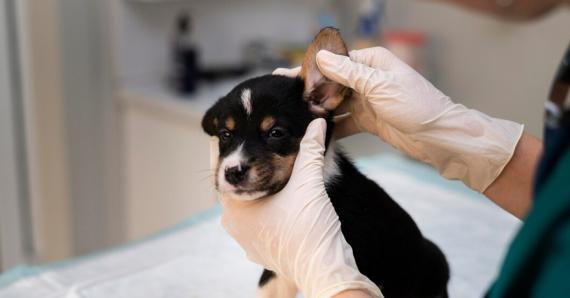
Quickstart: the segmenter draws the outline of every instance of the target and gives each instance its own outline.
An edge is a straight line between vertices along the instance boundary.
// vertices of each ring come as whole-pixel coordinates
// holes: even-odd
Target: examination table
[[[134,243],[91,255],[42,266],[23,266],[14,268],[0,275],[0,298],[22,297],[124,298],[151,297],[254,297],[258,278],[262,269],[249,261],[234,241],[226,235],[219,223],[220,207],[214,207],[162,233]],[[469,190],[458,181],[446,181],[430,168],[394,154],[386,154],[358,159],[357,164],[368,176],[381,184],[391,196],[401,204],[412,216],[426,235],[440,246],[447,256],[451,266],[450,297],[481,297],[496,275],[507,246],[520,224],[518,220],[495,206],[481,195]]]

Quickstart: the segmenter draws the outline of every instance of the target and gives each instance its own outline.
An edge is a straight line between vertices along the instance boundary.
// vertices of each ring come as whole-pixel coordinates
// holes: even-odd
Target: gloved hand
[[[252,201],[241,201],[220,197],[223,209],[222,223],[227,232],[236,240],[245,251],[249,259],[257,263],[296,284],[306,297],[330,297],[348,289],[360,289],[368,291],[373,297],[383,297],[378,287],[358,271],[352,251],[341,232],[339,219],[324,188],[323,172],[326,123],[322,118],[311,122],[302,141],[290,180],[283,190],[271,197]],[[212,156],[216,156],[217,144],[212,145]]]
[[[317,53],[317,64],[323,75],[329,79],[356,90],[356,95],[342,103],[338,110],[351,112],[351,117],[336,127],[343,132],[365,131],[374,134],[409,156],[432,165],[446,178],[462,180],[469,187],[482,193],[495,180],[512,157],[515,147],[523,132],[523,126],[517,123],[495,118],[453,102],[418,73],[384,48],[378,47],[349,52],[351,57],[336,55],[324,50]],[[273,74],[293,75],[296,70],[277,69]]]

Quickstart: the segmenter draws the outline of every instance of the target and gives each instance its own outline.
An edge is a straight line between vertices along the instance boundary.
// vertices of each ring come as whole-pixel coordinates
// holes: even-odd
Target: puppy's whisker
[[[206,179],[212,179],[212,181],[215,177],[215,175],[211,174],[209,174],[205,176],[199,179],[202,179],[199,181],[204,181]]]

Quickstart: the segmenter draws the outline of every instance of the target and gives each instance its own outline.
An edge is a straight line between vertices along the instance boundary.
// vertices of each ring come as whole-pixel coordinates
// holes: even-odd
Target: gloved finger
[[[301,66],[297,66],[299,67],[291,68],[278,68],[274,70],[272,74],[275,75],[281,75],[289,77],[297,77],[301,69]]]
[[[325,139],[326,135],[326,120],[319,118],[312,121],[307,128],[305,135],[301,141],[299,151],[291,175],[291,181],[298,177],[305,179],[308,177],[314,177],[322,180],[323,178],[322,170],[324,165]]]
[[[341,120],[337,122],[335,122],[335,126],[333,134],[333,138],[337,140],[346,137],[360,133],[361,131],[358,127],[351,115],[350,117],[344,118]]]
[[[386,49],[382,47],[375,47],[371,48],[367,48],[358,50],[353,50],[349,52],[349,56],[352,61],[363,64],[369,66],[373,68],[380,69],[386,71],[393,69],[394,62],[399,60],[393,53]]]
[[[222,199],[222,207],[223,211],[221,217],[220,222],[225,231],[239,244],[246,253],[248,258],[254,262],[262,265],[260,257],[254,244],[258,238],[258,233],[261,228],[259,225],[263,214],[266,210],[256,206],[259,204],[258,200],[252,201],[242,201],[230,199]]]
[[[388,80],[391,80],[393,77],[392,73],[373,68],[363,64],[351,61],[349,57],[335,54],[325,50],[322,50],[317,53],[317,64],[322,74],[328,78],[343,85],[353,89],[362,95],[367,96],[379,85]]]

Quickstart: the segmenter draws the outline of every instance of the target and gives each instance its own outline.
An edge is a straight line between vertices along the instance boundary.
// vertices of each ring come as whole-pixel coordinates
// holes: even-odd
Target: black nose
[[[248,166],[240,165],[242,166],[238,166],[227,168],[225,170],[225,177],[228,182],[233,185],[236,185],[240,183],[246,179],[247,173],[249,169],[249,166]]]

